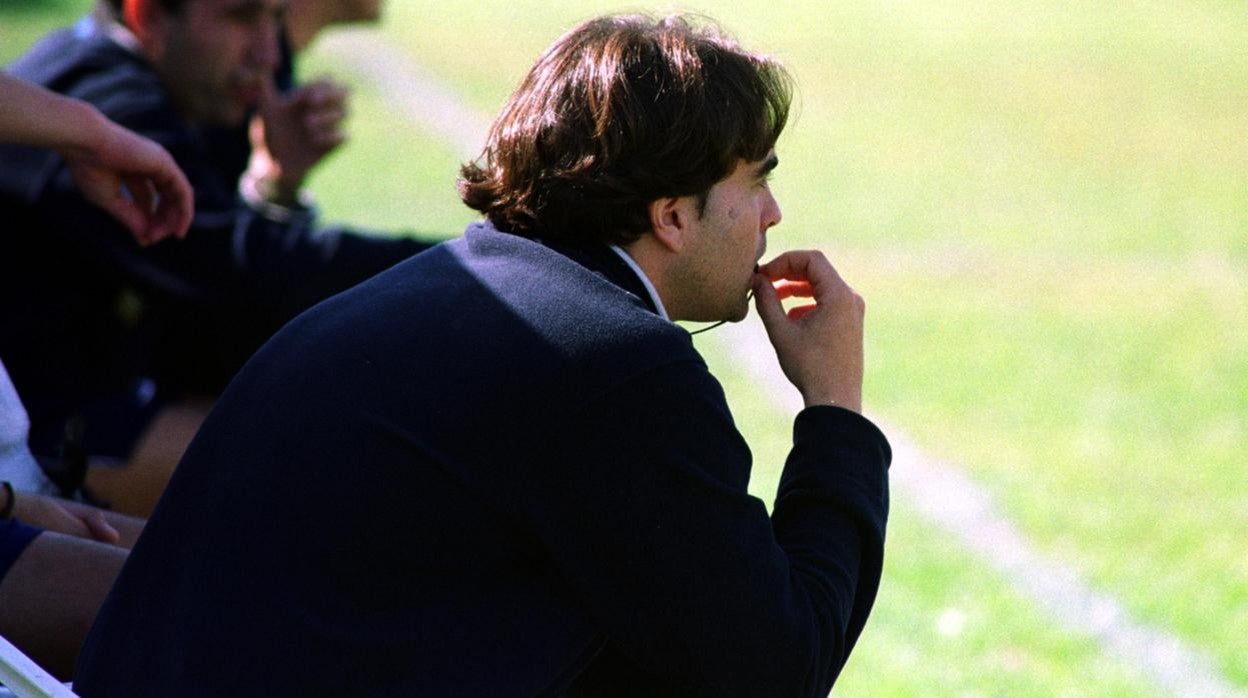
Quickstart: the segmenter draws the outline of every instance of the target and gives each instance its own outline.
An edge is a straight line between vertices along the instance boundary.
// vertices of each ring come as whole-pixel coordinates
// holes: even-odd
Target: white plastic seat
[[[0,636],[0,681],[3,685],[0,689],[0,698],[15,696],[19,698],[63,698],[76,696],[68,685],[61,683],[6,639]]]

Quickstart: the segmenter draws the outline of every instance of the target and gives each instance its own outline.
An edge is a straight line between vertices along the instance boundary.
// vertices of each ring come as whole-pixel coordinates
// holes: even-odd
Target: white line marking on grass
[[[455,91],[373,30],[358,28],[332,31],[318,41],[317,49],[330,55],[337,61],[376,87],[384,98],[416,124],[457,147],[465,158],[474,158],[478,155],[492,119],[465,104]]]
[[[894,491],[913,502],[917,509],[955,537],[966,548],[1002,575],[1017,592],[1032,600],[1066,629],[1096,637],[1104,651],[1175,696],[1248,698],[1219,674],[1213,663],[1172,634],[1134,621],[1114,597],[1091,590],[1073,569],[1038,553],[1013,523],[999,513],[990,493],[956,468],[927,458],[894,429],[886,429],[895,454],[890,476]],[[467,157],[477,156],[490,120],[464,104],[455,91],[428,73],[398,48],[368,30],[336,31],[321,41],[321,48],[378,87],[382,94],[416,123],[455,145]],[[749,371],[776,406],[794,415],[802,407],[800,396],[782,375],[763,329],[755,318],[717,330],[718,338]]]
[[[1134,621],[1116,598],[1090,589],[1073,568],[1041,555],[1010,520],[998,511],[991,494],[958,469],[925,456],[899,431],[885,426],[894,454],[889,478],[894,492],[906,498],[923,514],[953,536],[970,552],[1001,574],[1015,591],[1035,602],[1066,629],[1095,637],[1105,652],[1175,696],[1242,698],[1248,695],[1232,686],[1206,657],[1169,632]],[[803,407],[801,397],[783,375],[759,320],[754,318],[716,330],[735,359],[748,370],[777,407],[793,415]]]

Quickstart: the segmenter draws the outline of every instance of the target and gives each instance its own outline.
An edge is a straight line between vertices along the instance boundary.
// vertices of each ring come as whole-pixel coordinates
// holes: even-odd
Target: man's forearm
[[[79,148],[89,141],[91,134],[99,132],[99,120],[103,118],[95,108],[81,101],[61,96],[41,87],[0,72],[0,137],[0,141],[54,149],[61,151]]]
[[[888,478],[891,450],[886,438],[869,420],[849,410],[835,407],[823,406],[804,409],[794,422],[794,443],[781,478],[772,517],[776,541],[786,550],[797,573],[818,578],[811,583],[827,591],[827,601],[836,610],[832,615],[844,624],[837,634],[842,646],[834,666],[827,667],[829,684],[836,677],[860,635],[873,606],[882,570],[884,540],[889,503]]]

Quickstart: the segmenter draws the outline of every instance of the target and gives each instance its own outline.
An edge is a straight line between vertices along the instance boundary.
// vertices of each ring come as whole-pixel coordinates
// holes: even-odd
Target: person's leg
[[[28,544],[0,581],[0,633],[60,680],[70,680],[76,657],[102,603],[126,559],[128,551],[119,547],[57,533],[45,531]]]
[[[88,491],[107,504],[112,511],[144,518],[149,516],[187,447],[210,410],[211,402],[182,402],[165,408],[155,417],[139,441],[128,463],[123,467],[90,467],[86,482]]]

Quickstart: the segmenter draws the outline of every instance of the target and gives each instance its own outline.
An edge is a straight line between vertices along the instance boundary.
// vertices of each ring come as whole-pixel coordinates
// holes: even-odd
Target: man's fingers
[[[759,272],[776,282],[784,282],[807,283],[810,292],[804,297],[812,297],[822,301],[834,298],[839,294],[851,290],[833,266],[820,251],[791,251],[783,253],[767,263],[759,267]]]
[[[156,209],[153,215],[160,227],[157,240],[171,234],[184,239],[193,218],[193,192],[186,177],[170,157],[167,169],[161,171],[165,176],[152,180],[156,196]]]
[[[770,280],[760,274],[755,274],[753,281],[753,288],[756,308],[769,334],[786,315],[780,299]]]
[[[349,93],[345,87],[327,79],[322,79],[303,85],[290,94],[291,103],[301,108],[313,110],[344,109]]]
[[[336,130],[346,118],[346,109],[341,106],[335,106],[329,108],[309,111],[304,118],[304,125],[310,131],[315,132],[329,129]]]
[[[62,507],[53,503],[46,507],[49,511],[47,520],[38,522],[39,527],[80,538],[93,538],[91,530],[81,518],[70,513]]]
[[[156,224],[155,215],[158,202],[158,194],[153,183],[149,178],[142,176],[131,176],[126,178],[125,183],[134,207],[141,218],[141,232],[136,232],[136,239],[143,245],[151,244],[159,239],[160,233]]]
[[[114,544],[120,540],[120,534],[107,520],[101,511],[89,508],[72,507],[49,499],[46,507],[52,520],[42,522],[43,527],[69,535]]]
[[[350,92],[347,87],[328,78],[320,78],[305,86],[310,105],[320,108],[332,106],[344,106]]]
[[[345,133],[340,130],[335,130],[326,132],[315,133],[310,136],[312,143],[324,152],[330,151],[344,143],[346,139]]]
[[[147,218],[143,210],[120,189],[104,200],[99,200],[95,202],[126,227],[139,242],[144,245],[149,242],[147,232]]]
[[[792,308],[787,312],[787,316],[790,321],[797,322],[801,320],[810,313],[817,310],[818,306],[814,304],[810,304]]]
[[[311,110],[304,116],[304,127],[310,142],[323,149],[330,149],[336,147],[345,141],[346,136],[342,128],[342,124],[346,111],[336,107],[324,111]]]
[[[119,542],[120,538],[120,534],[107,520],[101,511],[89,511],[82,516],[82,520],[89,532],[91,538],[98,541],[111,544],[115,544]]]
[[[803,281],[797,281],[781,280],[772,284],[781,300],[795,297],[802,298],[808,298],[813,297],[814,293],[810,283]]]
[[[183,237],[190,225],[193,214],[193,192],[187,179],[171,156],[153,143],[141,166],[137,167],[134,175],[126,177],[126,185],[132,196],[138,209],[145,217],[145,230],[148,244],[172,235]]]
[[[156,194],[154,186],[149,178],[145,176],[131,175],[124,178],[126,189],[138,210],[148,215],[155,209],[156,199]]]
[[[152,244],[172,235],[182,237],[189,227],[193,214],[190,189],[182,179],[174,177],[161,182],[145,177],[126,177],[125,184],[126,195],[120,191],[106,208],[129,228],[141,245]]]
[[[809,269],[813,255],[820,255],[816,252],[800,251],[789,251],[781,254],[766,263],[759,266],[758,272],[775,281],[784,279],[793,280],[806,280],[810,278]]]

